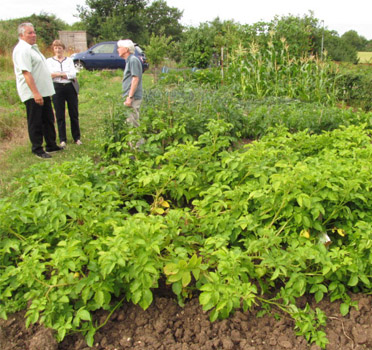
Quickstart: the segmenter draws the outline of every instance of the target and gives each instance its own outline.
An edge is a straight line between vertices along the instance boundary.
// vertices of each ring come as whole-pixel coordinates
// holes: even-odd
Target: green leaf
[[[6,310],[1,309],[0,312],[0,318],[4,319],[5,320],[9,319],[7,317],[7,315],[5,311]]]
[[[94,299],[100,308],[101,307],[102,307],[104,303],[104,295],[103,291],[97,291],[95,294]]]
[[[210,316],[210,321],[213,322],[216,320],[217,320],[218,316],[219,316],[219,312],[215,309],[211,311]]]
[[[61,342],[63,340],[66,334],[66,328],[61,327],[59,328],[58,329],[58,338]]]
[[[348,286],[356,286],[358,283],[359,279],[357,275],[352,275],[349,281],[348,282]]]
[[[96,330],[97,329],[93,328],[89,330],[85,338],[86,342],[89,347],[92,347],[94,343],[94,336],[96,332]]]
[[[191,281],[191,273],[187,271],[185,271],[182,275],[182,286],[184,287],[188,286],[188,285]]]
[[[158,274],[157,273],[157,270],[156,269],[153,265],[149,264],[147,264],[144,269],[144,271],[145,271],[154,275]]]
[[[178,273],[179,269],[177,264],[173,263],[168,263],[170,264],[165,265],[163,270],[166,275],[173,275],[177,273]]]
[[[226,307],[228,300],[222,300],[218,302],[216,306],[216,310],[219,311],[220,311]]]
[[[141,301],[139,303],[140,306],[145,310],[150,306],[153,300],[153,295],[151,291],[151,290],[148,289],[143,292]]]
[[[78,315],[80,319],[87,321],[91,321],[91,316],[89,312],[89,311],[82,309],[81,308],[78,312]]]
[[[196,254],[195,253],[189,261],[188,266],[189,268],[193,268],[197,266],[199,258],[198,260],[198,258]]]
[[[199,280],[200,273],[200,269],[192,269],[192,272],[194,276],[195,280]]]
[[[172,286],[172,290],[176,295],[180,295],[182,291],[182,286],[180,281],[173,283]]]
[[[131,298],[131,300],[132,300],[134,304],[138,304],[142,297],[142,291],[140,290],[135,291],[132,295]]]
[[[92,293],[91,289],[87,287],[84,288],[82,292],[82,298],[85,303],[87,303],[88,299],[90,299],[92,295],[91,293]]]
[[[272,281],[278,278],[279,274],[280,274],[280,270],[277,268],[274,272],[271,278]]]
[[[370,286],[370,282],[367,276],[366,275],[362,275],[361,274],[360,279],[366,286]]]
[[[321,301],[323,299],[324,293],[320,290],[318,290],[315,294],[315,299],[317,303]]]
[[[181,271],[174,275],[170,275],[168,278],[168,280],[171,284],[172,283],[179,281],[183,279],[183,274]]]
[[[62,296],[62,297],[58,299],[58,302],[63,303],[69,303],[69,298],[65,295]]]
[[[340,306],[340,312],[342,316],[346,316],[349,312],[349,305],[345,303],[342,303]]]
[[[201,305],[206,305],[211,299],[211,293],[209,292],[204,292],[199,295],[199,301]]]

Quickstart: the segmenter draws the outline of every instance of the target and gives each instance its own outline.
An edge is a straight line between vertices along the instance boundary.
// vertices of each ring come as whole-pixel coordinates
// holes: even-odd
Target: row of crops
[[[256,79],[255,88],[248,86],[252,76],[261,74],[253,65],[259,58],[250,61],[237,60],[221,86],[219,71],[181,72],[164,76],[156,87],[145,91],[140,128],[132,129],[125,123],[126,116],[120,100],[108,99],[110,113],[106,116],[106,129],[99,163],[87,157],[57,165],[42,163],[30,168],[20,181],[21,185],[11,196],[0,201],[0,316],[4,318],[10,313],[26,308],[26,325],[38,322],[55,329],[59,341],[72,332],[83,332],[89,345],[93,344],[95,332],[102,326],[94,321],[94,311],[104,309],[112,312],[124,302],[132,302],[146,309],[152,303],[154,291],[161,286],[170,289],[179,303],[184,306],[191,297],[198,297],[203,309],[209,311],[211,320],[227,317],[237,309],[247,310],[257,303],[265,313],[277,307],[294,318],[296,333],[323,347],[328,343],[324,329],[326,318],[322,310],[296,306],[296,299],[305,294],[312,294],[317,302],[328,296],[331,301],[342,300],[341,313],[345,316],[353,305],[350,292],[371,292],[372,173],[370,131],[372,114],[335,107],[337,101],[332,80],[323,80],[324,71],[316,60],[291,61],[281,65],[287,74],[275,68],[276,59],[271,57],[274,70],[268,73],[268,67],[262,74],[277,74],[281,79],[264,80],[269,92]],[[91,85],[101,77],[93,73],[83,72]],[[147,141],[140,149],[129,147],[143,138]],[[282,82],[289,76],[297,85]],[[310,81],[313,90],[304,89]]]

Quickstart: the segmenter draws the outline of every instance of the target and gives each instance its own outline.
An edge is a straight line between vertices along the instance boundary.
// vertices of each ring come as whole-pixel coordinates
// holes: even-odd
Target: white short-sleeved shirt
[[[76,71],[73,60],[69,57],[65,57],[61,62],[56,59],[52,57],[46,60],[47,65],[51,73],[64,73],[67,75],[67,79],[61,78],[62,77],[53,78],[53,81],[59,83],[66,83],[71,82],[71,80],[76,78]]]
[[[39,50],[36,44],[35,45],[31,45],[21,39],[20,39],[13,51],[13,59],[15,75],[16,75],[17,90],[22,102],[24,102],[30,99],[34,98],[33,94],[27,84],[22,72],[26,71],[31,73],[35,82],[37,88],[42,97],[52,96],[55,92],[51,75],[46,63],[46,59]]]

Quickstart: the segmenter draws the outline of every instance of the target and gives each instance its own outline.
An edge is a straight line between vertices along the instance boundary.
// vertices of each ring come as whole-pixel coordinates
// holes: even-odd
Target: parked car
[[[71,57],[73,59],[75,66],[77,70],[86,69],[90,70],[99,69],[125,69],[125,60],[118,55],[117,48],[117,41],[108,41],[106,42],[97,43],[86,51],[80,53],[72,54]],[[149,66],[147,62],[145,54],[141,48],[135,43],[135,56],[139,58],[142,64],[143,71],[145,71]]]

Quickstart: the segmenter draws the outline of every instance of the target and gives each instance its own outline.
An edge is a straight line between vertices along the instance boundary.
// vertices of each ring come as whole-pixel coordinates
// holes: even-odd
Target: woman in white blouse
[[[71,133],[75,144],[81,145],[79,121],[78,102],[78,92],[75,88],[72,82],[76,80],[76,71],[72,58],[64,56],[65,46],[60,40],[55,40],[52,45],[55,56],[47,59],[47,64],[50,70],[56,93],[52,96],[57,121],[58,131],[61,147],[66,147],[67,141],[65,115],[65,107],[67,103],[71,127]]]

